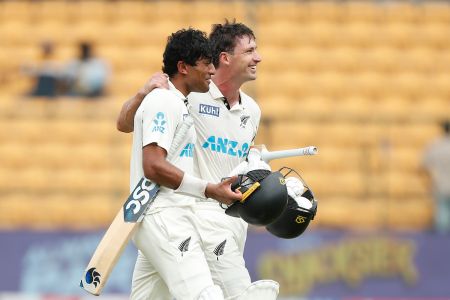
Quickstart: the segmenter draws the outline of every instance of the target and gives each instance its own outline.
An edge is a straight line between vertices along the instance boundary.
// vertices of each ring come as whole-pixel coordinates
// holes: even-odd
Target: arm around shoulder
[[[122,132],[127,133],[133,132],[134,128],[134,117],[139,107],[146,95],[141,93],[137,93],[136,95],[124,103],[118,117],[116,123],[116,129]]]

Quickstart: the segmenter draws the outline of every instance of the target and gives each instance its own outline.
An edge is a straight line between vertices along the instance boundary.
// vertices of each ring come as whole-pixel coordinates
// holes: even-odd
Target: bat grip
[[[270,152],[264,149],[261,152],[261,158],[266,162],[276,159],[291,157],[300,156],[314,155],[318,153],[318,151],[317,147],[313,146],[308,146],[308,147],[293,149],[276,151],[272,151]]]

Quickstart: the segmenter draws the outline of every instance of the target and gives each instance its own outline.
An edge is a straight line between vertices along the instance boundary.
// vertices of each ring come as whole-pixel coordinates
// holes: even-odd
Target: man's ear
[[[177,64],[177,68],[179,73],[182,74],[187,75],[188,72],[186,63],[183,61],[178,61]]]
[[[230,62],[230,57],[228,53],[226,52],[221,52],[219,55],[219,64],[223,64],[228,65]]]

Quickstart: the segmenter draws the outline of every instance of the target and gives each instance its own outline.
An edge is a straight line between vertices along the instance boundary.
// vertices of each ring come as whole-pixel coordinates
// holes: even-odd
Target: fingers
[[[224,180],[224,183],[231,185],[232,184],[238,179],[238,176],[236,175],[234,175]]]

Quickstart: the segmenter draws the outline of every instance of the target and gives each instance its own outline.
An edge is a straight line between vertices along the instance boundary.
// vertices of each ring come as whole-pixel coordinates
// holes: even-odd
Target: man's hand
[[[216,184],[208,183],[205,191],[205,195],[207,198],[211,198],[216,200],[221,203],[228,205],[230,205],[233,203],[242,199],[242,193],[239,191],[231,191],[231,184],[237,180],[237,175],[229,178],[225,179],[221,182]]]
[[[265,162],[261,159],[261,155],[260,151],[256,148],[250,148],[247,158],[248,163],[248,167],[247,172],[258,169],[268,170],[271,171],[271,167]]]
[[[134,131],[134,118],[135,114],[146,95],[156,88],[164,88],[168,89],[168,75],[161,72],[158,72],[153,75],[137,93],[137,94],[124,103],[121,110],[116,123],[116,126],[119,131],[127,133]]]
[[[167,74],[160,72],[158,72],[152,75],[152,76],[144,85],[139,91],[138,93],[142,95],[146,95],[156,88],[161,88],[168,89],[169,87],[168,82],[168,78],[169,78]]]

